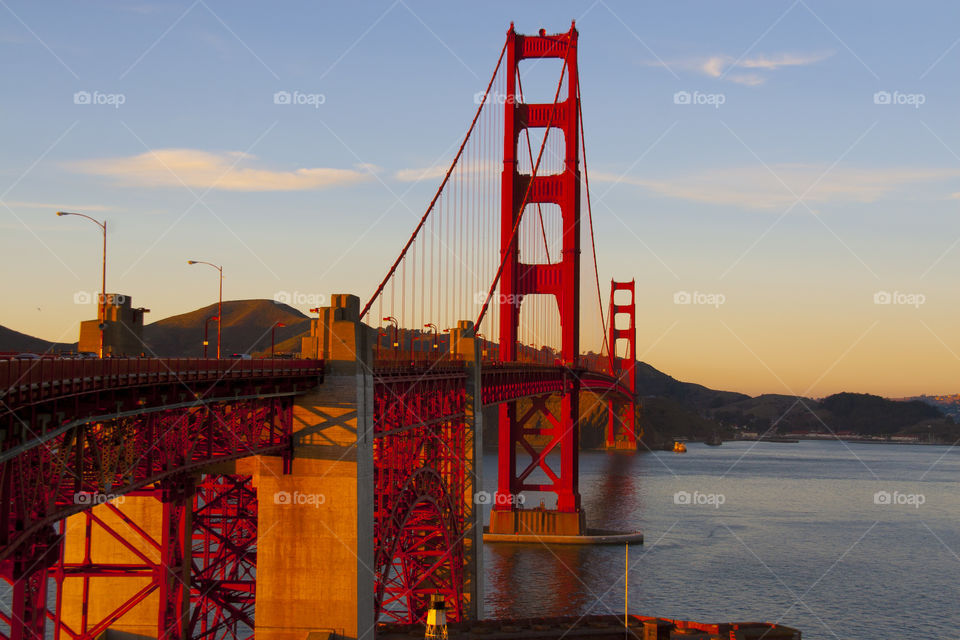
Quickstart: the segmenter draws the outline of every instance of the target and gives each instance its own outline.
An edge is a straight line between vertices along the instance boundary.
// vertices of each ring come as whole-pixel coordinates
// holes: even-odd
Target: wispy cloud
[[[799,53],[758,54],[740,59],[724,54],[667,61],[648,61],[646,65],[695,72],[711,78],[722,79],[750,86],[762,84],[768,78],[758,72],[771,72],[790,67],[799,67],[812,65],[823,61],[835,54],[832,50],[823,52]]]
[[[255,156],[235,151],[216,153],[193,149],[170,148],[124,157],[85,160],[67,165],[74,171],[111,178],[119,185],[145,187],[178,187],[184,184],[194,188],[236,191],[290,191],[322,189],[359,183],[371,178],[368,166],[352,169],[320,168],[302,168],[286,171],[242,166],[255,160]]]
[[[434,167],[406,169],[399,170],[394,173],[394,179],[403,182],[414,182],[422,180],[431,180],[443,178],[450,166],[432,166]]]
[[[113,208],[103,205],[75,203],[56,203],[25,201],[7,201],[3,203],[11,208],[24,208],[45,209],[53,211],[60,210],[99,211],[109,211]]]
[[[803,199],[808,204],[820,204],[849,202],[866,203],[875,202],[893,193],[904,186],[956,179],[960,174],[960,170],[935,168],[894,168],[878,169],[834,168],[831,172],[826,165],[802,164],[781,164],[770,166],[776,176],[763,167],[748,167],[711,169],[687,175],[665,178],[620,177],[609,173],[592,174],[591,179],[596,182],[619,183],[638,186],[664,197],[717,205],[735,206],[749,209],[782,211],[794,204],[797,196],[807,192]]]
[[[401,182],[414,182],[423,181],[439,183],[449,169],[449,165],[435,165],[430,167],[413,168],[397,170],[393,175],[394,179]],[[465,177],[476,178],[490,174],[491,169],[485,165],[473,162],[462,161],[457,164],[452,176],[464,178]],[[498,176],[500,170],[494,169]]]

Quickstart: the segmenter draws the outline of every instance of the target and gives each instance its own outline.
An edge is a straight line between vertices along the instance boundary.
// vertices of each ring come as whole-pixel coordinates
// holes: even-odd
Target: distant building
[[[145,351],[142,339],[144,315],[150,309],[132,308],[132,296],[114,293],[106,295],[106,302],[101,306],[98,299],[97,310],[99,317],[95,320],[82,321],[80,329],[78,351],[85,352],[99,353],[100,345],[100,323],[104,323],[104,356],[137,356]]]

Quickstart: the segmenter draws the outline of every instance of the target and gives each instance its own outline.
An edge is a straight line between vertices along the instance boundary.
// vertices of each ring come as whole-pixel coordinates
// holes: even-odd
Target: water
[[[630,548],[629,612],[702,621],[774,621],[801,629],[806,640],[842,639],[959,638],[960,630],[960,448],[805,441],[798,444],[740,442],[714,447],[691,443],[687,454],[664,452],[635,454],[592,452],[581,454],[581,492],[590,527],[645,531],[645,545]],[[522,617],[624,612],[624,547],[577,547],[497,544],[485,546],[485,615],[492,617]],[[496,456],[484,459],[484,485],[489,492],[495,488]],[[902,504],[877,504],[874,494],[883,491]],[[676,504],[675,493],[688,491],[694,504]]]

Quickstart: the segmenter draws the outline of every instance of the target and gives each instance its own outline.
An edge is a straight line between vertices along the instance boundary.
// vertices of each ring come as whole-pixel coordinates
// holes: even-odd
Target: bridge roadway
[[[180,438],[164,437],[156,444],[186,447],[180,451],[162,449],[152,456],[141,450],[127,452],[145,461],[133,471],[119,470],[116,478],[105,487],[87,482],[85,471],[98,461],[85,459],[74,447],[80,441],[89,444],[107,434],[93,428],[100,423],[129,420],[127,427],[109,435],[118,447],[121,440],[150,449],[156,425],[144,418],[155,414],[160,422],[169,421],[171,412],[184,416],[197,407],[216,408],[245,402],[289,410],[289,399],[323,383],[323,360],[238,360],[141,358],[129,359],[76,359],[44,358],[36,360],[14,359],[0,361],[0,495],[4,509],[0,514],[0,560],[5,559],[20,541],[42,527],[86,508],[75,500],[75,494],[105,492],[117,496],[140,488],[176,472],[188,471],[243,456],[281,452],[291,446],[289,423],[264,430],[234,429],[227,431],[215,429],[223,420],[206,420],[207,429],[191,429],[191,421],[182,421]],[[484,363],[481,369],[482,405],[562,392],[575,375],[583,391],[630,395],[618,380],[601,372],[547,365]],[[466,363],[440,359],[434,361],[376,362],[373,371],[376,382],[424,384],[439,378],[466,378]],[[435,415],[434,420],[452,416]]]
[[[70,575],[114,575],[110,578],[86,578],[81,610],[120,590],[117,576],[132,572],[129,562],[96,567],[69,555],[83,548],[83,527],[67,528],[67,563],[51,569],[63,597],[63,612],[30,614],[28,602],[43,606],[44,581],[35,579],[38,567],[51,566],[50,549],[59,548],[54,524],[69,517],[88,517],[116,537],[125,527],[108,528],[107,519],[119,517],[142,528],[165,519],[172,509],[155,510],[156,498],[129,497],[126,506],[104,512],[90,496],[137,496],[200,472],[252,475],[261,520],[276,524],[269,548],[262,540],[255,555],[257,600],[249,587],[240,596],[257,609],[257,634],[265,638],[292,639],[289,620],[311,620],[318,616],[314,595],[306,605],[285,595],[291,574],[304,585],[329,576],[329,563],[357,560],[357,571],[335,590],[355,606],[335,601],[321,616],[359,638],[366,620],[414,620],[424,593],[429,589],[446,594],[455,620],[472,615],[482,592],[469,584],[479,572],[479,541],[473,532],[479,511],[471,504],[479,452],[477,429],[483,409],[506,401],[564,393],[577,382],[581,390],[630,396],[629,391],[610,375],[581,368],[518,363],[502,364],[461,357],[466,352],[480,353],[475,340],[460,336],[459,353],[433,361],[375,360],[361,324],[354,319],[326,327],[332,334],[365,343],[366,357],[360,345],[327,354],[330,360],[71,359],[0,360],[0,571],[14,586],[14,606],[10,639],[25,640],[38,634],[45,616],[67,629],[83,625],[77,640],[109,626],[152,635],[143,620],[157,620],[157,614],[135,614],[150,591],[158,591],[175,613],[185,600],[164,587],[163,575],[152,569],[153,581],[112,612],[78,619],[78,594],[63,586]],[[328,513],[291,511],[262,497],[285,491],[295,494],[297,489],[340,494],[347,503]],[[356,522],[355,530],[326,541],[326,531],[312,520]],[[169,626],[182,616],[161,614],[156,637],[169,636]],[[407,583],[397,583],[396,567],[419,563]],[[291,547],[299,552],[279,557],[269,549]],[[309,443],[336,442],[330,453]],[[239,597],[226,580],[219,587],[231,597]],[[372,605],[364,604],[371,587],[377,595]],[[366,565],[374,567],[375,577],[365,578]],[[434,451],[435,460],[423,460],[424,451]],[[424,566],[425,548],[435,561]]]

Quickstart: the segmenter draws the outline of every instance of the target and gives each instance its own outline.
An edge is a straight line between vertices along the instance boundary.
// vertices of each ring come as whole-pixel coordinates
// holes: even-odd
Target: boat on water
[[[680,441],[675,441],[673,448],[673,452],[678,453],[685,453],[687,450],[685,443]]]

